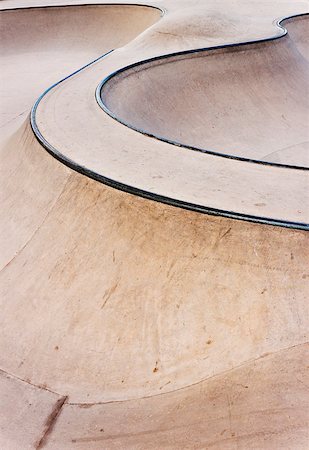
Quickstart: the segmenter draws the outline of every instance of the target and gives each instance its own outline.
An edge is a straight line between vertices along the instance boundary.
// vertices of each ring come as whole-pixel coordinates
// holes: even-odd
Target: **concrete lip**
[[[173,64],[164,56],[152,58],[150,63],[144,63],[138,39],[132,43],[133,47],[116,50],[80,71],[66,78],[65,95],[59,96],[56,91],[63,90],[62,83],[58,83],[42,95],[33,110],[31,118],[32,126],[38,139],[51,154],[74,170],[123,191],[168,204],[204,213],[268,224],[300,229],[308,229],[308,211],[303,208],[308,196],[306,166],[307,153],[305,141],[307,136],[306,117],[304,113],[306,98],[303,94],[307,64],[302,54],[296,49],[301,47],[298,37],[302,35],[302,29],[296,28],[295,39],[285,36],[282,27],[279,35],[259,44],[228,46],[213,51],[197,52],[181,52],[181,56],[172,56]],[[185,135],[195,129],[193,123],[199,116],[203,120],[197,127],[197,138],[241,142],[241,133],[246,139],[238,146],[239,155],[212,151],[186,153],[185,144],[163,137],[160,145],[148,137],[158,137],[153,130],[143,130],[143,135],[131,134],[129,129],[124,129],[97,111],[83,106],[93,102],[94,91],[101,107],[115,119],[127,125],[125,114],[132,119],[149,121],[156,127],[156,121],[143,110],[143,105],[152,105],[154,101],[160,99],[160,93],[149,76],[155,70],[165,89],[168,82],[175,86],[173,100],[185,103],[174,109],[184,115],[179,120],[185,127],[179,126],[178,115],[171,119],[169,114],[165,121],[160,112],[156,114],[157,120],[163,127]],[[255,101],[255,96],[240,95],[241,87],[230,90],[228,81],[220,103],[218,94],[213,96],[212,107],[219,109],[215,116],[222,114],[230,118],[217,123],[218,127],[212,124],[212,108],[207,108],[206,95],[200,95],[202,114],[198,108],[192,116],[187,113],[185,96],[177,96],[180,88],[164,70],[176,64],[186,64],[188,73],[183,69],[176,71],[186,78],[189,73],[203,73],[204,60],[213,73],[212,78],[215,85],[218,78],[215,73],[222,64],[231,65],[230,58],[236,67],[242,67],[247,60],[247,69],[243,71],[248,79],[247,91],[254,93],[261,86],[267,86],[277,103],[269,100],[269,94],[265,94],[265,105]],[[242,111],[241,104],[244,100],[251,107],[251,115],[242,112],[242,121],[233,111],[230,104]],[[279,113],[279,104],[291,84],[292,99],[284,102],[283,112]],[[91,145],[87,153],[83,151],[90,129],[92,130]],[[125,145],[129,138],[135,141],[135,146],[128,152]],[[262,66],[266,75],[255,78],[256,68]],[[76,114],[80,123],[79,137],[76,142]],[[49,115],[49,107],[60,112],[57,117]],[[139,96],[139,88],[142,84],[148,93]],[[105,82],[98,85],[98,80],[106,73]],[[188,82],[188,96],[195,97],[193,93]],[[128,66],[120,61],[137,60]],[[144,75],[147,79],[140,84],[138,79]],[[191,71],[192,62],[200,67]],[[301,18],[294,18],[297,23],[306,22]],[[270,126],[266,127],[265,117],[269,118]],[[168,109],[158,100],[158,107]],[[164,94],[167,104],[171,103],[168,96]],[[150,64],[151,69],[144,70],[145,65]],[[137,76],[125,76],[130,71]],[[284,202],[278,204],[278,198],[284,198]],[[251,66],[252,77],[247,77]],[[252,167],[253,162],[258,162],[258,167]],[[224,89],[218,84],[217,92]],[[139,48],[134,52],[134,42]],[[224,106],[225,98],[231,100]],[[77,90],[80,98],[74,98]],[[156,105],[148,110],[154,112]],[[243,58],[240,65],[237,57]],[[291,64],[284,64],[287,58]],[[229,98],[237,92],[236,98]],[[208,92],[216,92],[214,87]],[[100,97],[104,90],[104,100]],[[186,173],[185,167],[191,168]]]

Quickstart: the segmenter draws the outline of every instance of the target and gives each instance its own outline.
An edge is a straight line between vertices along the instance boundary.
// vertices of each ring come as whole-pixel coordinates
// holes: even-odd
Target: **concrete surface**
[[[148,58],[186,50],[270,38],[284,33],[274,22],[279,18],[308,12],[308,2],[208,1],[166,1],[150,3],[166,10],[164,17],[159,10],[140,6],[54,6],[72,2],[47,2],[55,7],[1,11],[1,180],[1,233],[0,446],[5,449],[66,449],[186,449],[307,449],[308,439],[307,365],[308,295],[308,171],[301,169],[257,164],[193,151],[150,138],[123,125],[104,113],[95,100],[95,90],[102,80],[116,70]],[[304,33],[305,17],[288,22],[289,36],[239,52],[234,50],[175,60],[170,64],[151,64],[150,69],[121,78],[123,92],[119,103],[120,84],[111,84],[106,100],[117,115],[149,124],[150,133],[156,132],[155,107],[165,112],[173,97],[175,114],[164,116],[164,126],[168,133],[179,132],[181,80],[210,67],[225,73],[228,64],[239,70],[239,56],[249,63],[247,86],[235,85],[231,96],[212,101],[218,126],[223,126],[218,115],[226,105],[235,106],[235,89],[243,96],[250,89],[250,101],[245,115],[238,112],[248,129],[242,140],[241,154],[265,159],[264,148],[281,162],[305,165],[305,147],[296,148],[299,142],[306,139],[307,43]],[[30,126],[29,114],[32,105],[45,88],[114,48],[113,52],[53,88],[42,98],[35,112],[35,131],[49,152],[63,161],[64,165],[41,147]],[[213,146],[215,138],[228,153],[228,143],[240,136],[225,114],[224,132],[198,135]],[[43,2],[1,1],[1,8],[40,6]],[[221,77],[212,76],[214,100],[226,86]],[[276,110],[283,91],[287,94],[283,107],[289,121],[286,125]],[[149,87],[153,81],[161,93],[169,82],[174,94],[157,97]],[[267,116],[274,118],[269,133],[258,133]],[[260,69],[261,77],[249,77],[253,60]],[[184,88],[189,102],[196,93],[189,82]],[[182,127],[187,137],[198,114]],[[255,111],[258,127],[253,129],[248,112]],[[212,120],[211,110],[201,109],[205,122]],[[285,144],[295,146],[290,154],[280,151]],[[190,204],[195,211],[172,207]],[[140,98],[148,95],[149,110]],[[254,88],[260,93],[253,106]],[[263,81],[270,91],[260,92]],[[226,212],[244,220],[233,220]]]
[[[309,29],[308,22],[309,16],[301,16],[283,23],[288,29],[289,35],[277,41],[223,49],[218,51],[204,51],[159,60],[123,71],[104,84],[101,94],[104,104],[114,116],[133,127],[162,138],[206,151],[210,150],[232,156],[267,162],[303,167],[309,167],[308,149],[309,143],[308,116],[309,103],[308,82],[309,71],[308,56],[308,48],[304,48],[303,44]]]

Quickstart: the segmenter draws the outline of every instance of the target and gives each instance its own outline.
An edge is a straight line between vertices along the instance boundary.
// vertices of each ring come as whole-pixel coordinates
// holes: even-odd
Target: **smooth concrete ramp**
[[[62,187],[58,171],[46,177],[46,168],[37,169],[35,164],[31,166],[31,175],[27,181],[22,171],[18,171],[21,157],[19,152],[12,152],[12,148],[21,147],[21,152],[31,152],[33,137],[28,118],[33,105],[42,92],[64,77],[116,47],[121,46],[132,39],[160,17],[161,11],[153,8],[136,6],[93,6],[69,6],[61,8],[29,8],[18,10],[9,10],[1,12],[1,88],[1,137],[2,141],[1,156],[1,182],[3,183],[1,203],[3,207],[2,211],[0,231],[5,244],[0,257],[0,267],[6,264],[25,244],[42,222]],[[48,183],[51,190],[48,196],[37,191],[37,186]],[[35,211],[29,213],[29,200]],[[24,183],[29,183],[30,192],[25,188]],[[29,197],[25,199],[22,195],[28,193]],[[33,195],[37,201],[32,202]],[[22,177],[23,183],[18,182]]]
[[[110,117],[98,106],[95,91],[105,77],[129,65],[149,58],[192,49],[267,38],[283,31],[273,23],[279,18],[307,12],[307,2],[273,2],[257,7],[260,2],[244,1],[237,12],[232,2],[226,2],[224,17],[216,2],[165,2],[152,3],[161,9],[139,6],[78,6],[1,11],[0,18],[3,31],[3,113],[1,149],[1,257],[0,290],[1,313],[0,360],[0,447],[4,449],[220,449],[306,449],[308,440],[307,362],[308,232],[308,170],[260,164],[195,152],[140,134]],[[305,19],[289,23],[292,34],[266,46],[268,52],[283,47],[289,56],[289,38],[301,54],[292,66],[303,65],[306,45],[302,32]],[[43,90],[99,57],[97,61],[58,84],[41,97],[30,117],[30,109]],[[123,112],[130,109],[136,82],[122,94]],[[292,114],[292,142],[301,127]],[[1,8],[21,6],[22,2],[4,1]],[[149,81],[141,75],[140,88]],[[231,20],[233,28],[221,26]],[[298,111],[303,118],[302,100]]]
[[[213,48],[208,50],[177,54],[170,57],[139,64],[125,70],[120,71],[104,82],[100,92],[103,108],[120,121],[135,129],[171,143],[205,152],[221,154],[231,157],[298,167],[309,167],[309,141],[308,118],[309,101],[308,80],[309,75],[308,16],[301,16],[281,23],[288,27],[289,34],[279,39],[244,45],[233,45],[219,49]]]

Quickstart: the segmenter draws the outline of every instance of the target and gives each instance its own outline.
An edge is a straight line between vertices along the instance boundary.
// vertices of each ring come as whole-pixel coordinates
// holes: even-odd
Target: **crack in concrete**
[[[165,395],[172,394],[176,392],[191,388],[192,386],[196,386],[202,383],[219,377],[224,376],[231,372],[235,371],[249,364],[253,364],[262,359],[274,356],[281,353],[300,347],[309,345],[309,340],[301,343],[297,344],[269,353],[265,353],[261,355],[254,359],[250,359],[244,362],[239,365],[206,378],[198,381],[189,385],[172,390],[167,392],[163,392],[151,395],[141,397],[126,399],[106,401],[100,401],[91,403],[83,402],[63,402],[68,406],[77,406],[82,408],[86,408],[91,407],[97,405],[105,405],[115,403],[121,403],[142,400]],[[8,372],[0,368],[0,374],[5,375],[3,376],[14,378],[31,386],[39,389],[44,390],[67,400],[69,397],[69,395],[60,394],[44,386],[37,385],[30,382]]]
[[[33,387],[37,389],[46,391],[59,397],[62,397],[62,395],[44,386],[42,386],[38,384],[31,383],[31,382],[25,379],[21,378],[14,374],[12,374],[0,368],[0,375],[1,375],[7,378],[12,378]]]
[[[239,365],[227,370],[221,372],[214,375],[198,381],[189,385],[182,387],[169,391],[146,396],[135,398],[126,399],[118,400],[114,400],[103,402],[84,403],[74,402],[67,402],[67,406],[77,406],[86,408],[91,407],[97,405],[104,405],[116,403],[122,403],[126,402],[142,400],[165,395],[172,394],[176,392],[191,388],[192,386],[196,386],[204,382],[224,376],[231,372],[235,371],[249,364],[253,364],[262,359],[276,355],[295,348],[305,346],[309,344],[309,340],[304,342],[276,351],[269,353],[265,353],[254,359],[247,360]]]

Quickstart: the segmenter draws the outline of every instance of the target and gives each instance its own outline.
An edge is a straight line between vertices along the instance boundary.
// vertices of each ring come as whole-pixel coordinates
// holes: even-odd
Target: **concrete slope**
[[[63,77],[112,49],[120,47],[131,40],[154,22],[159,19],[161,12],[155,8],[136,6],[115,6],[92,5],[87,6],[68,6],[61,8],[28,8],[16,10],[1,11],[1,59],[3,67],[1,74],[1,126],[25,110],[28,113],[36,99],[45,89]]]
[[[63,187],[58,199],[41,226],[22,251],[0,274],[1,294],[1,369],[13,377],[11,383],[20,383],[15,377],[43,391],[57,393],[59,402],[64,398],[68,405],[54,421],[60,428],[51,433],[50,448],[84,448],[86,442],[94,448],[151,447],[157,439],[169,448],[178,448],[187,442],[188,448],[194,448],[194,442],[204,442],[217,448],[234,448],[240,440],[240,448],[259,448],[266,438],[270,449],[292,444],[305,449],[306,441],[304,387],[306,380],[304,369],[307,322],[306,308],[308,275],[306,269],[308,236],[306,232],[211,217],[155,203],[114,190],[61,167]],[[39,158],[47,178],[55,172],[57,162],[33,142],[32,155],[27,155],[27,164],[22,163],[24,176],[28,179],[28,164]],[[212,388],[207,379],[241,366],[232,383],[229,375],[219,380],[220,388]],[[9,427],[6,420],[1,432],[5,443],[9,432],[15,434],[18,421],[13,408]],[[242,393],[243,413],[238,415],[238,400],[230,413],[228,391],[238,399],[238,388]],[[270,365],[261,376],[254,361],[266,356]],[[209,390],[204,414],[198,406],[203,389]],[[94,405],[114,401],[120,402],[107,414],[104,405]],[[148,404],[133,399],[159,396]],[[37,439],[46,432],[38,421]],[[188,414],[191,418],[185,432],[182,428]],[[107,433],[107,440],[101,443],[101,428]],[[21,428],[21,439],[32,437]],[[11,403],[19,393],[12,388]],[[278,360],[273,368],[272,359],[277,352]],[[253,431],[247,416],[255,423]],[[40,196],[46,191],[43,183]],[[237,391],[230,390],[231,382]],[[176,394],[167,394],[185,388]],[[136,432],[133,423],[139,423]]]
[[[165,20],[178,22],[179,17],[171,12],[147,32],[122,49],[117,49],[106,57],[57,86],[44,95],[33,112],[33,126],[40,140],[50,153],[70,167],[95,179],[131,193],[186,208],[224,216],[305,229],[309,223],[308,210],[308,172],[300,169],[288,170],[284,167],[260,164],[196,152],[154,139],[123,126],[100,110],[94,99],[94,90],[99,94],[102,79],[130,64],[137,64],[144,59],[166,53],[165,40]],[[133,119],[137,114],[139,101],[143,117],[148,120],[143,106],[148,104],[139,93],[139,73],[134,77],[126,77],[134,82],[125,85],[123,90],[116,91],[117,103],[127,105],[133,100]],[[291,130],[292,118],[279,145],[288,147],[291,143],[300,144],[307,134],[305,113],[300,89],[292,102],[299,115],[295,118],[296,128],[302,136],[300,142]],[[270,138],[264,155],[278,152],[278,146],[273,144],[273,136],[269,132]],[[176,37],[170,44],[170,49],[182,51],[185,44]],[[272,36],[281,36],[284,31],[272,24]],[[259,135],[260,126],[247,133],[251,137]],[[226,127],[226,138],[220,137],[226,143],[232,134]],[[112,96],[112,86],[107,82],[108,98]],[[307,63],[299,56],[299,63],[303,68]],[[153,40],[154,31],[163,38]],[[282,44],[284,54],[286,47],[279,38],[278,47]],[[266,49],[273,49],[274,43],[270,42]],[[178,98],[182,98],[177,87],[175,94]],[[162,75],[162,88],[164,93],[165,80]],[[300,79],[304,79],[305,69],[300,74]],[[292,69],[290,79],[295,84]],[[171,123],[170,129],[176,128],[176,124]],[[154,99],[159,89],[153,91]],[[266,116],[261,109],[260,117]],[[167,113],[166,124],[171,115]],[[147,113],[151,117],[151,107]],[[144,99],[151,97],[149,92]],[[172,67],[168,63],[163,67]],[[297,120],[300,115],[303,121]],[[135,145],[129,146],[130,141]]]
[[[309,167],[309,152],[308,109],[309,97],[308,86],[309,66],[307,56],[309,48],[306,38],[308,31],[308,16],[301,16],[289,21],[287,25],[290,34],[280,39],[259,44],[231,46],[218,50],[209,50],[177,55],[145,63],[123,70],[106,81],[101,90],[101,99],[105,108],[117,119],[133,128],[165,140],[174,141],[179,145],[194,147],[204,152],[210,151],[235,157],[294,166]]]
[[[308,404],[307,397],[305,360],[308,356],[307,348],[299,347],[280,353],[270,355],[207,381],[183,390],[160,396],[123,403],[97,404],[84,406],[65,404],[48,442],[46,448],[84,449],[86,447],[92,449],[145,449],[198,449],[243,450],[306,449],[308,440],[307,423]]]
[[[25,133],[23,123],[29,123],[28,117],[32,106],[39,95],[52,84],[72,72],[116,47],[123,45],[160,18],[161,11],[150,7],[126,6],[95,6],[69,6],[62,8],[42,8],[1,11],[1,50],[1,124],[1,199],[2,209],[0,217],[1,239],[5,242],[0,258],[0,267],[4,267],[27,242],[41,224],[59,195],[63,186],[62,168],[46,177],[46,167],[39,168],[34,164],[30,167],[31,175],[26,180],[20,168],[20,161],[24,152],[31,152],[34,135]],[[40,195],[38,188],[43,183],[49,185],[49,194]],[[31,205],[31,213],[29,209],[29,201]]]
[[[306,312],[307,285],[308,232],[290,227],[304,223],[308,209],[304,199],[307,171],[257,165],[236,160],[225,167],[225,159],[186,150],[140,135],[109,117],[96,105],[95,88],[106,75],[133,62],[167,52],[185,50],[202,42],[207,46],[207,37],[197,27],[178,38],[164,38],[164,30],[189,30],[185,20],[216,16],[216,2],[195,2],[195,9],[183,1],[163,4],[168,14],[156,24],[161,12],[147,8],[114,6],[1,12],[2,21],[13,36],[14,23],[22,35],[30,19],[39,34],[30,30],[27,49],[19,36],[7,56],[11,65],[20,48],[20,68],[16,78],[6,75],[6,90],[14,107],[7,112],[1,149],[3,202],[1,227],[2,269],[0,273],[1,335],[0,342],[0,448],[103,449],[130,448],[305,449],[307,445],[306,367],[308,316]],[[86,64],[87,51],[92,59],[119,45],[123,47],[53,88],[38,105],[35,118],[37,136],[52,154],[56,150],[57,160],[43,148],[34,135],[28,117],[18,115],[34,101],[38,83],[46,83],[42,76],[19,91],[13,90],[21,74],[29,72],[28,81],[35,79],[41,52],[46,58],[46,73],[52,78],[50,66],[56,59],[55,53],[44,52],[42,33],[49,25],[47,45],[52,49],[54,38],[62,72],[61,57],[71,63],[70,71],[76,70],[75,61]],[[155,194],[186,202],[191,195],[194,205],[217,206],[260,218],[266,210],[270,222],[280,221],[280,227],[200,213],[149,200],[105,185],[105,178]],[[305,4],[276,2],[259,13],[268,18],[246,36],[264,37],[276,29],[271,22],[280,16],[305,12]],[[102,41],[93,54],[91,45],[79,53],[80,44],[74,45],[83,24],[85,10],[93,22],[84,29],[97,41],[102,30]],[[233,32],[235,41],[245,34],[246,21],[259,2],[244,2]],[[36,42],[31,52],[33,32],[43,46]],[[70,26],[76,11],[77,28]],[[224,44],[231,34],[219,37]],[[210,33],[208,42],[219,38]],[[44,15],[43,27],[36,26]],[[164,156],[172,153],[168,165]]]

